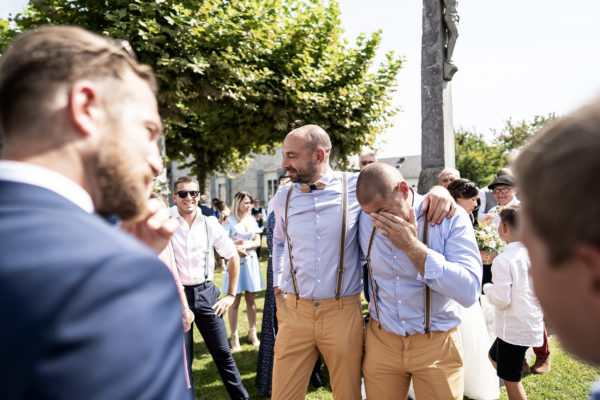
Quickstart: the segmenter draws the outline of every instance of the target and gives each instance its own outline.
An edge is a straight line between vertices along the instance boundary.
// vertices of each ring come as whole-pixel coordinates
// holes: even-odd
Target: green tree
[[[456,167],[460,172],[462,177],[470,180],[480,187],[487,185],[495,175],[497,170],[503,166],[503,159],[502,154],[496,146],[487,143],[481,133],[473,132],[462,129],[455,132],[455,163]]]
[[[249,155],[273,150],[291,129],[307,123],[319,124],[329,132],[333,143],[332,158],[344,164],[347,156],[373,144],[376,135],[389,126],[391,117],[398,111],[389,106],[396,82],[395,78],[401,66],[401,59],[389,53],[385,62],[376,68],[372,65],[381,34],[358,38],[354,47],[343,39],[338,4],[333,0],[84,0],[38,0],[30,2],[28,10],[14,19],[19,31],[45,24],[76,24],[93,31],[129,40],[141,61],[153,65],[160,83],[159,103],[167,126],[167,153],[171,158],[190,162],[202,185],[211,172],[238,172],[249,162]]]
[[[483,134],[463,129],[458,130],[455,134],[455,159],[456,167],[461,173],[461,177],[471,180],[480,187],[486,186],[493,180],[498,169],[508,165],[511,154],[520,149],[538,132],[548,123],[558,118],[552,113],[545,116],[535,115],[531,121],[523,120],[515,123],[510,119],[506,122],[504,127],[499,131],[492,130],[492,140],[488,143],[484,138]]]

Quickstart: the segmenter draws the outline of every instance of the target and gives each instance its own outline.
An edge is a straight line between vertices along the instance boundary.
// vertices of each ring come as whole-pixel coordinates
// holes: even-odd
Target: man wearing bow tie
[[[279,329],[275,347],[272,399],[304,399],[310,375],[319,353],[323,354],[329,369],[333,397],[343,399],[360,399],[361,366],[363,351],[363,323],[360,304],[361,280],[361,266],[357,236],[357,223],[361,210],[356,198],[356,175],[333,171],[329,166],[329,157],[332,145],[328,134],[317,125],[306,125],[290,132],[284,139],[282,168],[286,169],[293,183],[279,189],[275,196],[274,207],[276,222],[273,240],[273,272]],[[431,216],[435,222],[442,221],[454,204],[446,190],[435,189],[426,202],[431,202]]]

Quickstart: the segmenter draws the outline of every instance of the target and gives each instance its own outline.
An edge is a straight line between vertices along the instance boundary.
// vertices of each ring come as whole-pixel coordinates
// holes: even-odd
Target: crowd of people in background
[[[487,186],[480,189],[454,169],[443,169],[431,191],[419,195],[394,166],[377,161],[373,151],[359,156],[360,173],[337,171],[330,166],[331,141],[325,129],[311,124],[294,129],[282,138],[283,174],[267,210],[249,192],[236,192],[231,205],[204,195],[195,177],[178,177],[172,189],[170,201],[152,193],[152,180],[164,167],[156,144],[163,130],[156,99],[156,82],[151,68],[138,62],[127,46],[77,27],[53,26],[19,35],[0,59],[0,128],[3,146],[0,169],[0,320],[7,323],[0,337],[0,394],[5,398],[189,399],[194,397],[193,358],[194,332],[200,333],[231,399],[249,398],[232,352],[241,350],[238,314],[242,293],[245,297],[249,344],[258,348],[256,383],[260,395],[280,399],[304,399],[308,385],[319,386],[322,361],[326,364],[334,398],[353,400],[414,397],[418,399],[498,399],[499,377],[511,400],[527,398],[521,380],[524,373],[549,373],[552,367],[545,321],[559,334],[566,349],[589,362],[600,363],[596,342],[600,331],[600,211],[595,173],[600,167],[600,102],[583,108],[542,130],[516,159],[514,173],[503,168]],[[476,234],[483,227],[492,227],[503,246],[480,246]],[[258,256],[265,235],[268,258],[265,286]],[[258,327],[256,295],[266,289],[262,325]],[[221,289],[213,283],[217,269],[224,269]],[[537,358],[531,368],[525,356],[531,346]],[[368,301],[368,317],[363,318],[361,299]],[[590,398],[600,400],[600,388],[595,387]],[[483,308],[493,308],[490,325]],[[228,313],[229,335],[223,318]]]

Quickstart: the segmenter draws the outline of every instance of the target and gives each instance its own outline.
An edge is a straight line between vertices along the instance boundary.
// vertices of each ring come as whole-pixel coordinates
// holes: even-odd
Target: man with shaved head
[[[370,273],[371,300],[369,305],[370,319],[366,332],[365,351],[362,369],[364,374],[367,397],[372,399],[405,398],[412,378],[417,399],[463,399],[463,372],[462,347],[457,327],[460,321],[458,304],[468,307],[474,304],[480,291],[482,267],[471,221],[461,206],[453,217],[443,220],[441,224],[429,227],[423,211],[423,198],[412,190],[397,169],[385,163],[373,163],[362,170],[356,183],[356,196],[364,212],[359,221],[359,238],[360,246],[367,260]]]
[[[357,236],[360,207],[356,199],[356,175],[333,171],[329,166],[329,157],[332,147],[329,135],[318,125],[306,125],[290,132],[284,140],[282,168],[286,169],[292,182],[278,190],[274,203],[276,222],[273,240],[273,275],[279,327],[275,348],[272,399],[304,399],[311,372],[320,352],[328,365],[334,399],[360,400],[361,365],[363,354],[363,323],[360,304],[361,280],[361,266]],[[443,219],[453,205],[446,190],[437,188],[434,195],[428,195],[433,220]]]

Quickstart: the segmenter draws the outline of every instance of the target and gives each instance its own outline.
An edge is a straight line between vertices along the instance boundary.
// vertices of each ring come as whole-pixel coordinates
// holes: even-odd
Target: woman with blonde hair
[[[231,332],[230,343],[232,351],[237,351],[241,350],[237,325],[238,319],[238,310],[241,298],[241,293],[245,291],[245,296],[249,328],[248,339],[255,346],[259,346],[260,342],[257,337],[256,326],[256,306],[255,299],[256,293],[264,288],[264,284],[257,257],[256,250],[260,245],[260,230],[255,219],[249,214],[253,204],[253,200],[249,193],[241,191],[235,195],[231,211],[232,215],[227,218],[230,231],[230,236],[236,245],[240,256],[240,272],[238,286],[234,303],[229,309],[228,314]],[[228,276],[226,273],[223,283],[224,288],[228,287]]]

